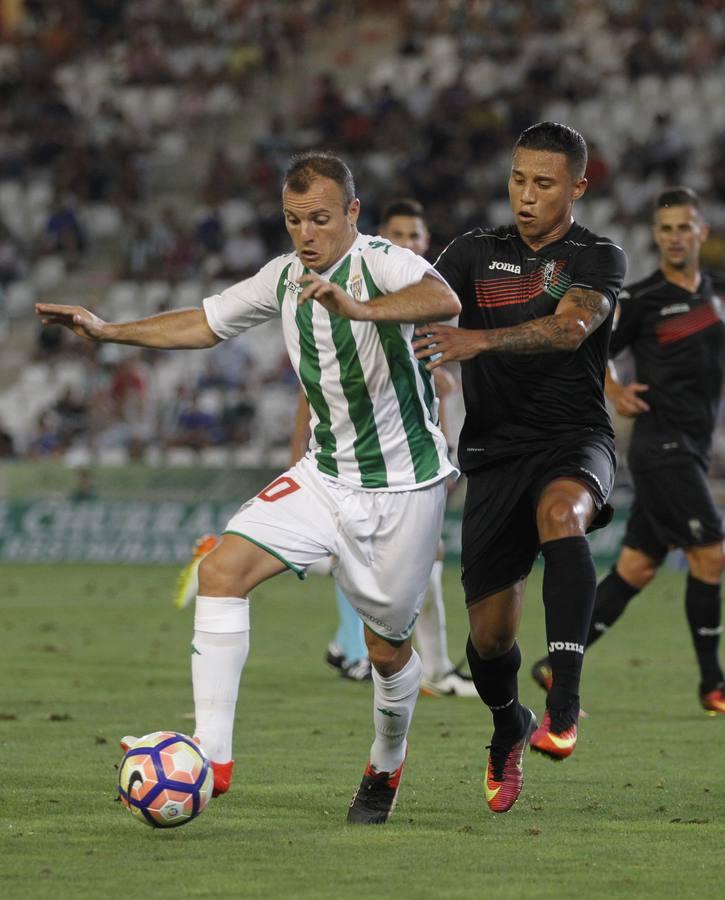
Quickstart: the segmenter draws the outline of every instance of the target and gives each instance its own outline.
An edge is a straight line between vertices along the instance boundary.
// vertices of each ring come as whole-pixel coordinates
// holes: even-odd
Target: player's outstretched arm
[[[413,344],[418,359],[436,358],[425,365],[430,370],[450,361],[463,361],[485,352],[503,352],[525,354],[560,351],[574,352],[605,320],[611,308],[609,299],[599,292],[575,286],[562,297],[554,313],[507,328],[484,330],[466,330],[431,324],[416,328],[417,339]]]
[[[418,282],[400,290],[362,302],[351,297],[341,288],[310,273],[300,279],[303,289],[298,298],[300,306],[312,299],[318,300],[329,312],[357,321],[385,321],[403,323],[415,323],[451,319],[459,314],[461,307],[457,295],[443,280],[432,274],[427,274]]]
[[[85,308],[79,306],[38,303],[35,310],[43,324],[64,326],[82,338],[95,341],[125,344],[158,349],[191,349],[212,347],[221,340],[209,327],[204,311],[200,309],[185,309],[162,313],[143,319],[122,323],[108,323]]]

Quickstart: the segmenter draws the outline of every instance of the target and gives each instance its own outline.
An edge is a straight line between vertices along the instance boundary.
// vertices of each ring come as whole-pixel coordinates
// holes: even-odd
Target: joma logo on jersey
[[[502,270],[511,272],[517,274],[521,274],[521,266],[516,264],[496,261],[492,261],[489,267],[490,270]]]

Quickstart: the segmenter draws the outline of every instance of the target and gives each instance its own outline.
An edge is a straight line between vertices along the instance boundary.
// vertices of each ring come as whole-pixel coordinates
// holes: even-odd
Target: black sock
[[[518,644],[514,643],[511,649],[501,656],[488,660],[482,659],[475,649],[469,636],[466,649],[467,657],[473,681],[481,699],[490,709],[493,715],[494,727],[498,737],[518,739],[523,729],[522,709],[518,699],[518,687],[517,674],[521,664],[521,654]]]
[[[548,694],[547,705],[550,710],[566,709],[577,716],[579,707],[579,685],[586,638],[589,629],[596,589],[596,575],[588,542],[585,537],[574,536],[546,542],[541,545],[545,563],[543,585],[543,594],[549,662],[552,670],[553,684]]]
[[[621,577],[614,567],[610,573],[597,585],[595,603],[586,644],[587,648],[601,637],[617,620],[623,613],[631,599],[639,592],[639,588],[633,587]]]
[[[723,673],[718,660],[718,651],[721,629],[721,609],[720,586],[702,582],[688,573],[685,604],[687,617],[701,675],[701,691],[705,693],[715,689],[723,680]]]

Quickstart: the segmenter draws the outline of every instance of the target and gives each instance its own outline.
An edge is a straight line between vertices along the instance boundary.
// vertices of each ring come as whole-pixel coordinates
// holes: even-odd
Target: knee
[[[515,634],[505,630],[491,630],[483,631],[481,630],[471,631],[471,643],[474,649],[480,658],[486,660],[496,659],[510,651],[515,641]]]
[[[540,529],[542,536],[551,539],[576,535],[583,535],[585,531],[585,524],[582,520],[581,516],[572,503],[565,496],[551,501],[542,512],[540,524]]]
[[[688,560],[690,571],[693,577],[710,584],[718,583],[721,579],[725,564],[725,555],[720,544],[705,548],[699,548],[697,552],[689,554]]]
[[[368,653],[371,664],[382,677],[390,677],[402,669],[410,658],[411,650],[409,642],[403,645],[396,646],[383,641],[368,642]]]
[[[645,588],[654,578],[658,569],[653,563],[644,563],[639,565],[624,567],[618,566],[617,571],[622,579],[634,588],[641,590]]]
[[[624,545],[621,550],[616,566],[616,572],[624,581],[632,587],[641,590],[649,584],[655,577],[661,561],[637,549]]]

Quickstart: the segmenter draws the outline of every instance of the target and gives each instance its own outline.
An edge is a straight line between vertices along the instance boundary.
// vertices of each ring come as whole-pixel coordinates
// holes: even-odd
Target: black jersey
[[[650,411],[638,415],[635,420],[629,455],[630,466],[635,471],[693,456],[705,467],[709,464],[710,450],[720,397],[725,349],[725,328],[722,321],[721,297],[725,298],[725,277],[703,274],[699,288],[694,294],[666,280],[664,274],[660,270],[622,291],[618,320],[612,335],[610,350],[612,357],[629,346],[633,354],[637,381],[649,385],[649,390],[640,395],[650,407]]]
[[[564,237],[534,252],[521,238],[515,226],[474,230],[452,241],[434,265],[457,293],[462,305],[458,326],[467,329],[490,329],[513,326],[554,313],[560,299],[570,287],[579,286],[600,292],[609,298],[612,308],[606,321],[573,352],[556,351],[536,354],[484,353],[461,364],[466,414],[458,449],[460,465],[466,472],[502,458],[534,452],[549,444],[598,433],[613,441],[613,433],[604,398],[603,384],[608,355],[607,351],[616,299],[625,275],[626,257],[620,247],[574,223]]]

